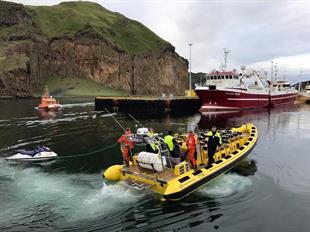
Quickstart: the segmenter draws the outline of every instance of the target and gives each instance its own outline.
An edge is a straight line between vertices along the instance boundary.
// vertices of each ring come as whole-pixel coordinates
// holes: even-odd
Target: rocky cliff
[[[159,37],[140,23],[129,19],[120,14],[111,12],[97,4],[89,2],[67,2],[54,6],[26,7],[20,4],[0,1],[0,95],[7,95],[24,97],[32,95],[34,90],[42,85],[47,77],[74,77],[87,78],[99,83],[106,87],[121,89],[129,94],[144,95],[154,95],[165,93],[184,94],[187,84],[187,74],[188,62],[177,54],[173,46]]]

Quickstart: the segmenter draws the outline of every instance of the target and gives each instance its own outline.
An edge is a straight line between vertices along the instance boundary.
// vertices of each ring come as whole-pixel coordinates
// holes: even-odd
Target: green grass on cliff
[[[138,54],[156,49],[166,42],[163,40],[150,30],[139,22],[129,19],[118,13],[110,11],[98,4],[90,2],[82,2],[64,2],[54,6],[27,6],[28,13],[32,16],[33,20],[48,37],[55,37],[72,36],[78,31],[82,30],[86,26],[91,26],[97,33],[116,45],[132,54]]]
[[[76,78],[68,77],[62,78],[64,77],[50,77],[45,81],[44,85],[47,85],[51,95],[60,96],[123,96],[127,95],[123,91],[107,88],[100,84],[88,79]],[[39,97],[43,88],[42,85],[42,89],[37,90],[34,95]]]

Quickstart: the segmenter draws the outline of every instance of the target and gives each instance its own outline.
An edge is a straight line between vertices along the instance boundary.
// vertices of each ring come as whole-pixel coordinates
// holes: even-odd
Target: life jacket
[[[174,149],[174,145],[173,141],[174,137],[170,135],[166,135],[164,138],[165,143],[168,145],[169,151],[173,151]]]
[[[135,148],[134,147],[133,143],[130,138],[130,134],[128,133],[123,134],[120,138],[119,138],[117,142],[122,144],[122,147],[126,147],[131,149]]]
[[[159,146],[157,144],[150,142],[149,144],[152,149],[153,152],[158,152],[159,150]]]
[[[216,145],[221,145],[222,143],[222,141],[220,133],[217,131],[216,130],[215,134],[211,131],[210,130],[207,134],[207,138],[208,136],[210,143],[212,139],[212,141],[218,140],[217,141],[219,144]]]
[[[156,134],[153,132],[148,132],[147,136],[150,137],[152,137]]]
[[[195,149],[196,145],[196,140],[194,134],[190,134],[192,135],[189,135],[186,141],[186,145],[188,150],[192,150]]]

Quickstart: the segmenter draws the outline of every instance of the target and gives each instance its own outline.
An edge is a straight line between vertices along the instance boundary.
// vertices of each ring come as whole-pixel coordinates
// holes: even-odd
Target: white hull
[[[38,153],[34,156],[27,155],[25,154],[17,153],[17,154],[10,157],[6,158],[7,161],[13,161],[30,162],[35,162],[33,161],[41,162],[48,161],[56,159],[57,155],[55,152],[41,152],[39,153]]]

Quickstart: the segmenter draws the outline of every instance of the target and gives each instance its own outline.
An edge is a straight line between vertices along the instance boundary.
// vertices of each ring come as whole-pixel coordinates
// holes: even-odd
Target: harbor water
[[[197,123],[200,128],[209,128],[212,124],[222,128],[228,128],[248,122],[254,123],[259,131],[259,140],[251,155],[228,173],[218,178],[179,202],[160,202],[160,195],[150,192],[139,192],[126,188],[122,185],[105,182],[102,178],[102,171],[111,165],[123,162],[116,141],[122,132],[109,113],[95,111],[93,99],[65,98],[59,100],[65,106],[58,112],[39,111],[34,108],[39,102],[34,99],[14,99],[0,100],[0,231],[163,231],[289,231],[309,231],[310,223],[310,105],[294,105],[286,107],[218,113],[179,115],[164,114],[156,115],[136,112],[132,114],[144,125],[153,128],[158,132],[165,132],[169,129],[176,131],[185,131],[189,124]],[[12,156],[17,149],[32,148],[38,145],[44,145],[49,147],[59,155],[61,159],[40,165],[13,164],[5,161],[5,157]],[[136,123],[126,114],[118,113],[114,115],[124,126],[134,129]]]

